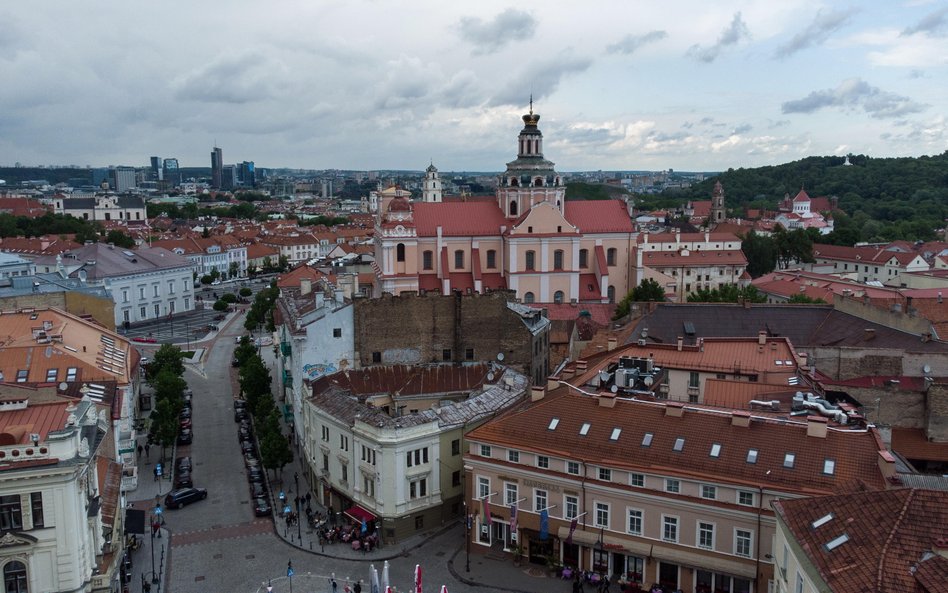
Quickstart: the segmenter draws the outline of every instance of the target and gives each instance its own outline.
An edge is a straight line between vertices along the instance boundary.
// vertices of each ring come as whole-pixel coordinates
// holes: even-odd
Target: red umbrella
[[[416,564],[415,573],[415,582],[414,593],[422,593],[422,572],[420,564]]]

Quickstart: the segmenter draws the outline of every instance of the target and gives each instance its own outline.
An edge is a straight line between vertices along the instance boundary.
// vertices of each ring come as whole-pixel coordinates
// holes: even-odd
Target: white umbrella
[[[389,562],[386,560],[383,565],[381,586],[387,590],[389,589],[390,585],[390,573]]]
[[[371,593],[380,593],[380,588],[379,577],[378,572],[374,565],[370,565],[370,587]]]

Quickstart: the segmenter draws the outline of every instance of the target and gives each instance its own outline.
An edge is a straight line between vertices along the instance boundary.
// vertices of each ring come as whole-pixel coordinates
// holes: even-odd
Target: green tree
[[[136,244],[132,238],[120,230],[116,229],[112,229],[106,235],[106,242],[113,244],[116,246],[126,248],[133,248]]]
[[[658,282],[650,278],[645,279],[622,299],[617,306],[613,319],[619,319],[629,314],[632,302],[665,302],[665,291]]]
[[[282,470],[285,466],[293,461],[293,453],[288,439],[279,428],[279,413],[277,409],[273,408],[264,423],[264,427],[260,439],[261,460],[264,467],[269,470]]]
[[[220,312],[224,312],[228,310],[229,306],[227,302],[223,300],[218,300],[214,302],[213,307],[214,310]]]
[[[775,269],[777,262],[777,252],[775,243],[773,239],[769,237],[758,235],[755,231],[751,230],[742,239],[742,250],[748,261],[747,270],[750,275],[755,278],[771,272]]]
[[[156,399],[154,407],[150,415],[149,438],[150,443],[158,444],[161,448],[161,458],[164,459],[166,448],[172,445],[177,436],[179,425],[178,419],[181,409],[181,404],[169,399]]]
[[[228,278],[235,278],[239,276],[240,267],[238,262],[230,262],[228,269]]]
[[[229,304],[237,303],[237,296],[233,293],[228,292],[221,295],[219,300],[221,300]]]
[[[790,297],[787,302],[794,304],[827,304],[822,298],[813,298],[801,293],[796,293]]]
[[[743,287],[733,284],[728,284],[716,289],[699,289],[688,296],[687,302],[735,303],[742,302],[759,303],[763,303],[767,302],[766,296],[760,293],[755,286],[751,285]]]
[[[164,399],[183,402],[183,395],[184,391],[187,387],[187,383],[181,376],[173,374],[169,369],[165,369],[153,377],[151,383],[154,390],[154,397],[159,400]]]
[[[245,298],[250,296],[254,293],[251,291],[253,290],[248,287],[242,287],[239,291],[240,296]]]
[[[183,353],[179,347],[169,344],[163,344],[154,354],[152,359],[148,366],[149,377],[156,377],[164,371],[170,372],[173,376],[180,377],[184,375]]]

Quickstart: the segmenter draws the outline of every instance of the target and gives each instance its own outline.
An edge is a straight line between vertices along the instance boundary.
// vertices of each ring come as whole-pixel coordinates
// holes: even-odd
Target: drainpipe
[[[583,523],[583,531],[586,531],[586,520],[585,518],[587,506],[586,497],[586,487],[585,487],[587,476],[587,468],[585,462],[581,460],[582,470],[582,480],[581,484],[582,494],[582,501],[583,509],[582,507]],[[579,559],[580,560],[579,565],[583,564],[581,555]],[[577,567],[577,570],[582,570],[582,567]],[[590,568],[592,564],[590,561]]]

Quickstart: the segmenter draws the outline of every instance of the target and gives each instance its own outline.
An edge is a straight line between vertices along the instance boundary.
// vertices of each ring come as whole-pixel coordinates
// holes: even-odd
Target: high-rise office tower
[[[226,165],[222,167],[220,189],[233,190],[237,188],[238,182],[238,167],[232,164],[230,165]]]
[[[222,149],[215,146],[211,154],[212,183],[212,187],[217,188],[222,188],[222,174],[223,170]]]
[[[181,177],[180,175],[178,159],[174,158],[169,158],[163,160],[163,175],[162,179],[166,180],[171,187],[175,187],[181,183]]]
[[[251,161],[243,161],[238,166],[238,180],[240,184],[245,187],[255,187],[256,185],[255,163]]]
[[[157,156],[152,156],[150,159],[152,176],[156,181],[160,181],[164,179],[163,174],[162,163],[162,159]]]

